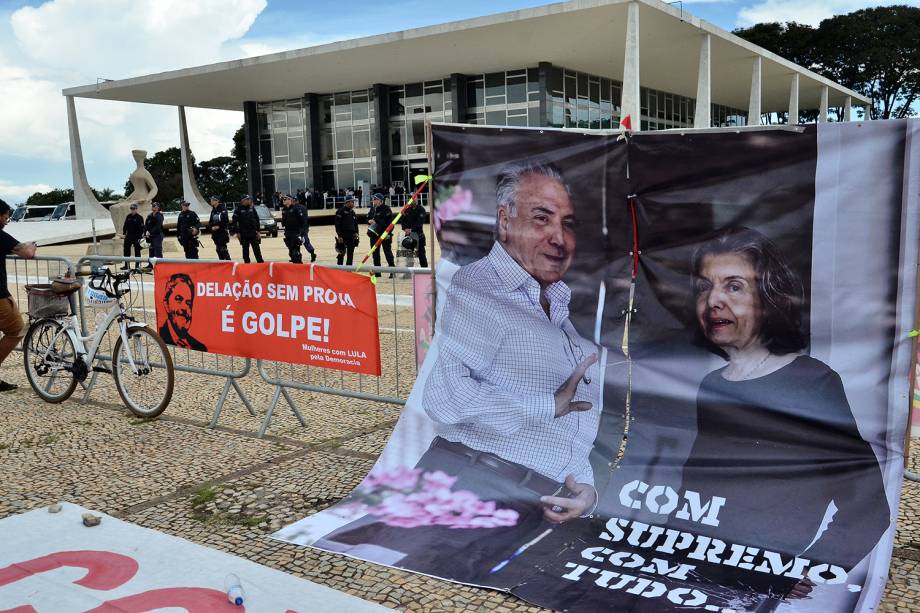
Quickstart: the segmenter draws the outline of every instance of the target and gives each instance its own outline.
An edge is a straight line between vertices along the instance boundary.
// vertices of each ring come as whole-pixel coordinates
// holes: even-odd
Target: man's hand
[[[573,474],[566,476],[565,485],[572,493],[572,497],[544,496],[540,499],[544,506],[544,516],[546,520],[555,523],[562,523],[582,516],[592,509],[596,502],[596,490],[590,485],[576,482]]]
[[[554,395],[555,399],[555,418],[562,417],[573,411],[586,411],[591,409],[592,405],[590,402],[582,401],[571,402],[577,389],[578,384],[584,376],[588,368],[597,361],[597,354],[593,354],[576,366],[569,378],[558,388]]]
[[[18,243],[12,250],[13,253],[19,257],[26,259],[30,259],[35,256],[37,245],[34,241],[28,242]]]
[[[816,584],[809,579],[805,578],[795,585],[791,592],[784,599],[802,599],[807,598],[814,588]]]

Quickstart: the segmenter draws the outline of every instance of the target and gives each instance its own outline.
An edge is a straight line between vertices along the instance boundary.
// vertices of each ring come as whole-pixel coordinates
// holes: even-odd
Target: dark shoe
[[[310,253],[311,263],[316,261],[317,257],[316,252],[314,251]]]
[[[0,392],[6,392],[15,390],[19,387],[14,384],[2,381],[0,381]]]
[[[120,268],[125,271],[130,270],[130,266],[126,264]]]

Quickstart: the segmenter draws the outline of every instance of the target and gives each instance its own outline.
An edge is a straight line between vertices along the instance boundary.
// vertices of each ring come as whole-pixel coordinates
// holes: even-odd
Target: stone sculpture
[[[128,176],[133,189],[131,193],[126,195],[126,198],[112,205],[109,210],[114,226],[117,239],[123,238],[122,230],[125,219],[129,213],[131,204],[138,204],[138,213],[144,218],[151,212],[151,205],[158,192],[158,188],[150,172],[145,168],[144,163],[146,156],[146,150],[133,150],[132,154],[137,165],[135,170]]]

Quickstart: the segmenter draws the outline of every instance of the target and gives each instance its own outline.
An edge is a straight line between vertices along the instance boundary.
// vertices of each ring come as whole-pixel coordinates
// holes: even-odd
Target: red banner
[[[319,267],[285,263],[235,264],[229,262],[196,265],[160,263],[155,268],[155,296],[158,330],[166,343],[195,350],[236,356],[296,363],[379,376],[381,367],[376,292],[368,276]]]

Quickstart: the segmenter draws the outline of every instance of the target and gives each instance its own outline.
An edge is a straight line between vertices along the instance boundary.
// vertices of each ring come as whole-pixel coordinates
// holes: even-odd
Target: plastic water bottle
[[[231,573],[225,578],[225,590],[227,594],[228,601],[238,606],[242,606],[244,601],[244,592],[240,580],[236,575]]]

